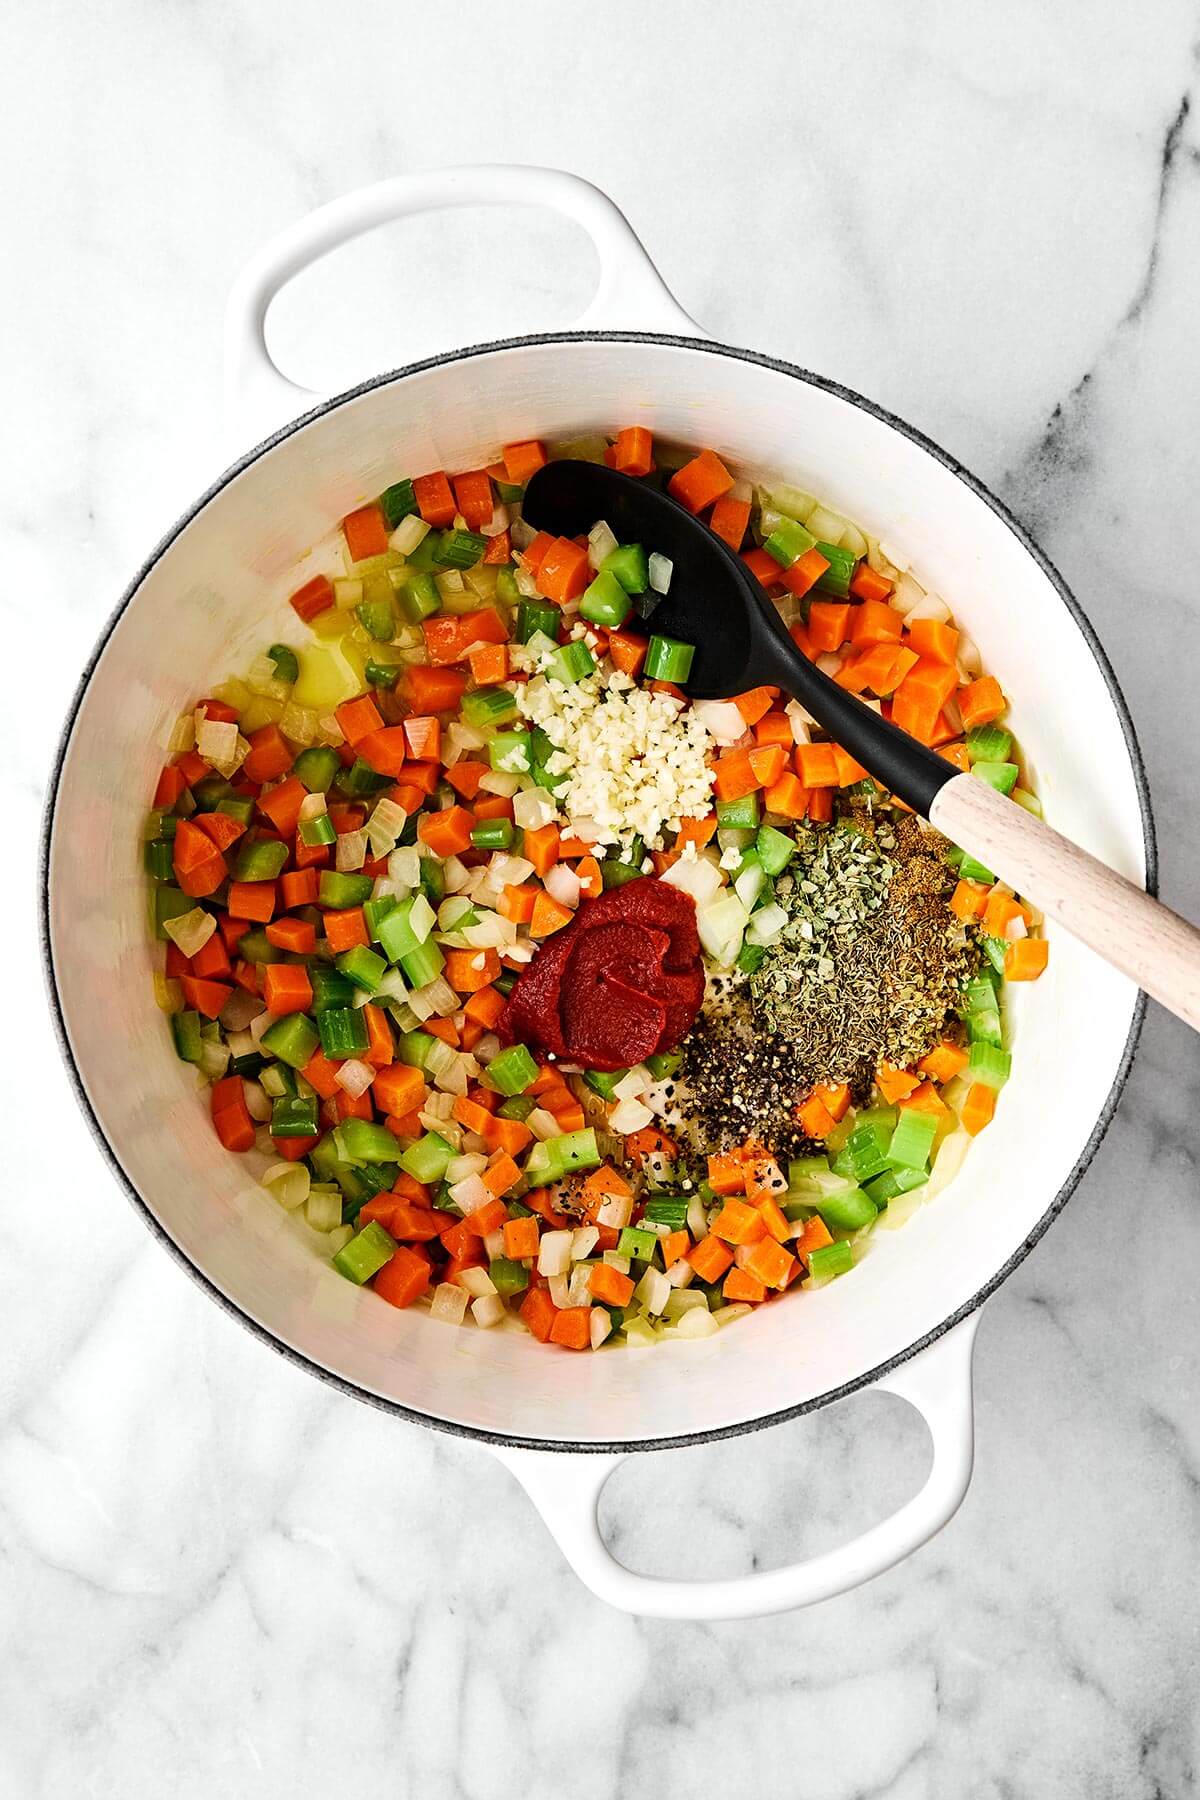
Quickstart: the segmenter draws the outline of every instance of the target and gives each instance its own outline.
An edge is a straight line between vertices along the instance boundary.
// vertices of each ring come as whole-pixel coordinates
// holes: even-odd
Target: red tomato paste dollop
[[[501,1026],[505,1036],[537,1045],[563,1059],[605,1072],[632,1066],[652,1055],[673,1049],[693,1023],[702,1003],[705,981],[693,899],[654,877],[642,877],[582,903],[571,923],[545,942],[513,987]]]

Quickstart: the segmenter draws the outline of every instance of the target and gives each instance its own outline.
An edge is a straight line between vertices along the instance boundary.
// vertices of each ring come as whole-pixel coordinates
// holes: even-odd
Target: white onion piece
[[[613,1330],[611,1315],[603,1306],[593,1307],[589,1315],[589,1328],[591,1348],[595,1350],[601,1346]]]
[[[502,1322],[506,1310],[502,1299],[494,1290],[493,1293],[481,1295],[471,1300],[470,1309],[477,1325],[484,1329],[493,1328]]]
[[[653,1122],[653,1113],[638,1099],[622,1100],[615,1108],[610,1116],[610,1129],[623,1135],[628,1135],[646,1128]]]
[[[442,1282],[435,1288],[430,1311],[430,1316],[437,1321],[457,1325],[462,1323],[467,1309],[469,1297],[465,1289],[456,1284]]]
[[[613,1098],[620,1101],[639,1098],[651,1084],[651,1077],[645,1065],[639,1064],[629,1069],[619,1082],[615,1084],[612,1090]]]
[[[573,1235],[572,1229],[545,1231],[540,1238],[537,1266],[539,1273],[547,1277],[564,1275],[570,1270]]]
[[[594,525],[588,535],[588,557],[589,565],[594,571],[598,571],[605,558],[618,548],[618,540],[606,521],[601,520]]]
[[[694,861],[690,859],[677,861],[659,877],[664,883],[690,895],[699,907],[713,900],[722,886],[720,869],[714,861],[706,857],[697,857]]]
[[[561,863],[555,864],[548,870],[543,878],[544,887],[551,897],[561,904],[573,909],[578,906],[581,891],[579,878],[569,864]]]
[[[337,1070],[335,1077],[337,1084],[353,1097],[357,1098],[367,1091],[375,1078],[375,1069],[357,1059],[351,1058],[341,1063]]]
[[[692,713],[700,719],[708,733],[719,743],[732,744],[745,733],[746,727],[741,713],[733,702],[712,700],[698,700],[693,703]]]
[[[258,1123],[265,1123],[270,1120],[272,1112],[272,1102],[258,1082],[243,1080],[243,1092],[247,1110],[252,1120]]]
[[[673,563],[671,559],[655,551],[648,557],[648,578],[650,590],[664,596],[669,590],[673,573]]]

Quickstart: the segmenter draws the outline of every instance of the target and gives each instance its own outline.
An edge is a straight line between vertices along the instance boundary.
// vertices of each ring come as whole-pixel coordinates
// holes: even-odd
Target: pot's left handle
[[[597,1515],[601,1492],[624,1456],[537,1451],[498,1445],[488,1446],[525,1488],[576,1574],[597,1597],[620,1610],[641,1616],[706,1621],[770,1615],[805,1606],[849,1591],[899,1563],[947,1524],[965,1496],[973,1465],[972,1352],[979,1314],[975,1313],[873,1386],[904,1399],[922,1414],[933,1442],[933,1463],[923,1488],[895,1513],[838,1548],[782,1568],[717,1580],[671,1580],[634,1573],[612,1556],[600,1533]]]
[[[531,166],[498,164],[457,167],[403,175],[356,190],[313,211],[266,244],[242,270],[231,291],[225,321],[225,411],[231,442],[241,449],[315,406],[324,397],[287,379],[273,363],[265,342],[265,316],[277,291],[307,266],[353,238],[400,217],[449,208],[478,205],[540,206],[567,216],[588,232],[600,263],[600,278],[595,294],[574,329],[642,329],[688,336],[704,335],[675,300],[626,218],[611,199],[591,183],[565,171]]]

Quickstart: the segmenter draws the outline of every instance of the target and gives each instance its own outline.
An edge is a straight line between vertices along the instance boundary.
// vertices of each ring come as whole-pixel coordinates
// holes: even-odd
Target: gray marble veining
[[[627,210],[684,305],[716,335],[790,357],[875,396],[962,457],[1031,525],[1092,616],[1127,693],[1151,768],[1167,899],[1200,914],[1200,845],[1194,779],[1200,548],[1196,286],[1200,271],[1200,18],[1193,4],[954,7],[933,0],[745,7],[735,18],[670,1],[410,9],[221,1],[203,8],[123,1],[14,9],[8,23],[0,322],[6,347],[0,537],[7,658],[5,1197],[0,1220],[0,1794],[22,1800],[394,1795],[423,1800],[769,1794],[817,1800],[1171,1800],[1200,1791],[1200,1315],[1200,1059],[1194,1038],[1152,1009],[1129,1091],[1094,1166],[1059,1223],[987,1307],[977,1353],[979,1461],[968,1501],[945,1533],[906,1565],[846,1600],[759,1624],[671,1627],[610,1614],[578,1586],[510,1477],[467,1445],[384,1420],[274,1358],[213,1308],[146,1236],[100,1162],[57,1068],[33,954],[32,843],[58,721],[99,625],[144,552],[218,468],[219,315],[232,274],[261,239],[321,199],[404,168],[454,160],[562,161],[602,183]],[[922,1435],[900,1405],[870,1396],[752,1439],[627,1464],[604,1498],[609,1538],[632,1566],[675,1573],[762,1567],[882,1514],[920,1480]],[[591,264],[565,226],[456,219],[380,235],[300,280],[277,308],[277,350],[299,376],[331,386],[450,342],[557,324],[586,302]]]

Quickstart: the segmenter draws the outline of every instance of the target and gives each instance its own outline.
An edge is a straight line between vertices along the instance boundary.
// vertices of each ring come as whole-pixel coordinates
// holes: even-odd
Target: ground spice
[[[946,904],[955,876],[943,858],[944,842],[913,816],[854,813],[831,828],[797,832],[800,854],[776,884],[776,899],[789,915],[785,930],[753,976],[714,983],[702,1014],[683,1045],[679,1117],[698,1146],[723,1147],[756,1136],[786,1157],[810,1148],[795,1119],[796,1103],[819,1083],[849,1082],[856,1105],[866,1100],[880,1060],[909,1068],[939,1040],[978,961],[978,951]]]

